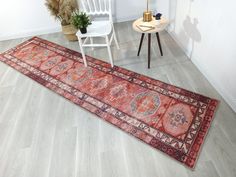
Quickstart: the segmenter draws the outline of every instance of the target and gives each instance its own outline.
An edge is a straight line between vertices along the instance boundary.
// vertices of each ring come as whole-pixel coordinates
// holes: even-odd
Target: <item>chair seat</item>
[[[111,33],[112,28],[111,23],[110,21],[92,21],[92,24],[87,27],[87,33],[83,34],[80,31],[80,29],[76,34],[76,35],[82,38],[85,37],[94,37],[105,36]]]

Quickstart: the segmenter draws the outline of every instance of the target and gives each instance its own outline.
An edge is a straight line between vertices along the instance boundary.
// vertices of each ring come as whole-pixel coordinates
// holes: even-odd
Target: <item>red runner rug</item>
[[[191,168],[194,167],[206,135],[211,124],[218,101],[186,90],[116,66],[112,69],[109,63],[104,62],[91,57],[87,57],[88,63],[88,67],[84,67],[81,54],[40,38],[35,37],[5,52],[0,55],[0,60],[46,87],[85,109],[95,114],[102,119],[110,123],[157,149],[167,154],[175,159]]]

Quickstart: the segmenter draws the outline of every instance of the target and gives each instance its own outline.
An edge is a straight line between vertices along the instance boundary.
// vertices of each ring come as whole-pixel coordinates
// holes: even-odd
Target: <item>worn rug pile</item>
[[[100,118],[110,123],[157,149],[167,154],[171,157],[191,168],[194,167],[206,135],[211,124],[218,101],[154,79],[116,66],[111,69],[110,64],[91,57],[87,57],[88,63],[88,67],[84,67],[81,54],[48,41],[34,37],[0,55],[0,60],[10,66],[39,83],[81,107],[95,114]]]

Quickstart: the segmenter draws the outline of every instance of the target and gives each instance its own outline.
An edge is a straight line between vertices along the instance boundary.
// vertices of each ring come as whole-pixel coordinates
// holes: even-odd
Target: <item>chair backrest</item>
[[[111,3],[111,0],[81,0],[81,4],[84,12],[85,12],[89,15],[95,16],[98,15],[107,15],[109,16],[109,20],[112,21]]]

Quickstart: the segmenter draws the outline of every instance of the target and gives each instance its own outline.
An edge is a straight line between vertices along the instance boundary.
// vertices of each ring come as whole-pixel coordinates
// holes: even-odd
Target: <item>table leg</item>
[[[160,39],[159,34],[157,31],[156,35],[159,47],[159,48],[161,55],[162,57],[163,55]]]
[[[144,33],[142,33],[140,42],[139,47],[138,53],[137,56],[139,56],[141,49],[143,41],[144,35]]]
[[[151,52],[151,33],[149,33],[148,36],[148,68],[150,68],[150,64]]]

